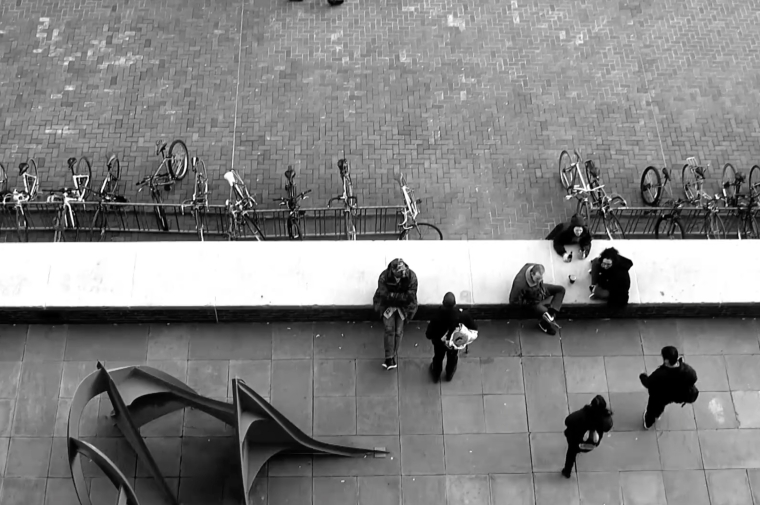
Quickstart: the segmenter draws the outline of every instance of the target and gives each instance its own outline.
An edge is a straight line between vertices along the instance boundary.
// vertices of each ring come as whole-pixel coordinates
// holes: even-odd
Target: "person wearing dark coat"
[[[610,307],[622,308],[627,305],[629,298],[629,292],[631,283],[629,270],[634,266],[631,260],[623,256],[614,248],[607,248],[595,259],[591,263],[591,292],[590,299],[606,300]]]
[[[446,344],[454,331],[462,324],[470,330],[477,330],[477,325],[469,313],[456,307],[456,300],[453,293],[449,292],[444,295],[442,305],[434,318],[429,322],[426,332],[426,336],[431,342],[435,353],[429,369],[434,382],[438,382],[442,371],[444,357],[446,357],[446,380],[450,381],[453,377],[458,363],[458,350]]]
[[[393,369],[397,367],[398,350],[403,336],[404,324],[413,318],[418,308],[417,296],[418,282],[416,275],[400,257],[393,260],[378,278],[378,286],[373,298],[373,309],[382,319],[384,323],[384,339],[385,359],[382,367],[388,369]]]
[[[572,252],[566,251],[566,246],[573,244],[578,244],[580,249],[580,255],[581,259],[585,259],[590,253],[592,238],[591,234],[583,218],[577,214],[574,214],[569,222],[558,224],[549,234],[545,239],[553,241],[553,248],[563,259],[566,263],[572,261]]]
[[[612,412],[608,409],[604,397],[597,395],[590,404],[577,411],[570,414],[565,420],[566,428],[564,432],[568,445],[565,463],[561,474],[569,479],[578,454],[588,452],[599,446],[605,433],[609,432],[613,428]]]
[[[641,383],[648,391],[649,397],[646,409],[644,413],[644,429],[649,430],[661,416],[666,406],[671,403],[692,402],[688,398],[690,392],[695,389],[695,385],[698,379],[696,371],[689,365],[685,363],[674,346],[667,346],[661,349],[661,355],[664,363],[649,375],[643,373],[639,376]]]
[[[524,307],[529,314],[538,317],[538,325],[541,330],[550,335],[555,335],[557,327],[556,318],[561,309],[565,294],[565,287],[544,283],[543,278],[545,271],[544,265],[529,263],[522,267],[515,277],[509,296],[509,304]]]

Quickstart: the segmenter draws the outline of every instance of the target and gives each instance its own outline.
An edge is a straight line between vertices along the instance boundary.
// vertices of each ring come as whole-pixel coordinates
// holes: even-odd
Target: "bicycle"
[[[330,208],[332,202],[336,200],[341,200],[344,204],[343,215],[344,213],[345,235],[347,240],[356,240],[356,229],[354,219],[358,212],[358,200],[353,194],[352,183],[350,173],[350,164],[345,158],[338,161],[338,166],[342,182],[343,190],[343,194],[332,198],[328,201],[328,208]]]
[[[397,225],[400,229],[398,240],[443,240],[443,235],[439,228],[431,224],[417,222],[416,218],[419,214],[418,206],[423,200],[414,198],[414,190],[408,187],[405,175],[402,174],[399,167],[394,167],[394,177],[397,181],[401,189],[404,198],[403,215],[403,221]],[[413,229],[415,233],[411,233]]]
[[[285,186],[288,196],[283,198],[277,198],[273,200],[279,202],[281,206],[287,206],[289,211],[287,222],[287,227],[288,237],[292,240],[303,240],[303,228],[302,224],[305,211],[300,210],[300,201],[309,197],[305,196],[313,190],[310,189],[297,194],[297,188],[294,180],[296,175],[291,165],[287,167],[285,174],[287,181]]]
[[[572,157],[567,150],[563,150],[560,155],[559,160],[559,167],[560,179],[565,190],[569,193],[577,186],[585,189],[589,189],[589,182],[592,178],[592,174],[589,173],[589,162],[593,167],[593,162],[589,159],[585,161],[584,166],[586,174],[585,180],[580,168],[581,154],[575,149]],[[576,178],[580,178],[581,185],[576,185]]]
[[[50,190],[47,199],[47,203],[61,203],[53,222],[54,228],[54,242],[66,241],[66,229],[73,229],[75,233],[75,241],[78,237],[79,225],[76,213],[71,205],[71,202],[84,202],[88,196],[89,188],[92,178],[91,163],[85,156],[80,158],[70,157],[67,161],[68,168],[71,173],[74,186],[73,188],[63,188],[59,190]]]
[[[205,214],[208,209],[208,178],[205,163],[199,157],[192,157],[191,162],[192,169],[195,175],[193,195],[191,200],[187,200],[182,203],[181,208],[183,215],[186,206],[190,206],[193,214],[197,233],[200,240],[204,242],[204,235],[206,227],[205,218]]]
[[[667,191],[669,198],[667,199],[673,201],[673,196],[670,182],[672,178],[670,170],[664,167],[661,169],[662,177],[659,170],[653,166],[648,166],[642,174],[640,185],[640,191],[645,205],[655,207],[659,206],[664,193],[662,192]]]
[[[234,169],[225,173],[224,177],[230,185],[230,192],[229,197],[226,201],[227,212],[229,221],[227,231],[228,240],[241,240],[250,236],[257,241],[261,241],[266,239],[261,221],[255,208],[257,204],[255,200],[250,194],[245,184]]]
[[[142,191],[146,185],[150,188],[152,201],[158,205],[153,208],[159,229],[167,232],[169,228],[165,210],[162,206],[163,200],[159,186],[163,186],[164,191],[169,191],[175,183],[182,180],[187,172],[189,156],[187,148],[182,140],[174,140],[170,146],[167,156],[166,151],[167,142],[159,140],[156,144],[156,156],[161,155],[161,162],[154,173],[144,178],[135,185],[139,187],[138,193]]]
[[[108,216],[112,209],[117,211],[123,229],[125,220],[124,210],[117,205],[112,204],[127,203],[127,199],[118,192],[119,183],[121,175],[120,164],[118,157],[113,154],[106,163],[106,176],[101,186],[99,191],[95,193],[98,198],[98,205],[91,226],[91,242],[97,230],[98,241],[104,241],[108,230]]]
[[[578,199],[576,213],[585,219],[587,223],[590,222],[590,209],[596,210],[602,221],[607,235],[610,240],[625,239],[625,235],[623,228],[614,212],[616,208],[626,205],[624,199],[617,194],[609,195],[603,190],[604,184],[593,188],[584,188],[577,186],[572,187],[569,195],[565,196],[566,201],[574,198]],[[589,194],[597,192],[596,199],[600,204],[593,206],[589,203]]]
[[[24,242],[28,241],[29,220],[24,209],[24,204],[35,199],[37,195],[39,187],[39,181],[36,161],[32,158],[28,158],[26,162],[19,164],[18,170],[23,182],[24,190],[19,190],[15,188],[11,191],[6,191],[3,196],[3,206],[6,211],[12,203],[15,214],[17,234],[20,242]]]
[[[683,208],[687,202],[679,198],[671,202],[671,209],[666,213],[662,213],[655,223],[655,238],[659,239],[663,237],[670,239],[685,239],[685,234],[683,225],[680,219],[680,215]]]
[[[706,213],[704,218],[702,231],[708,240],[725,238],[726,234],[725,224],[719,214],[717,202],[726,198],[716,194],[713,198],[702,192],[697,202],[692,202],[698,204]]]
[[[760,228],[754,215],[758,200],[758,195],[750,197],[740,195],[737,200],[735,208],[737,213],[738,222],[737,223],[737,237],[739,240],[746,239],[760,239]]]
[[[705,170],[709,171],[710,167],[709,161],[706,167],[702,167],[697,161],[695,157],[688,157],[687,162],[682,169],[682,182],[685,196],[688,202],[693,203],[700,203],[703,198],[710,200],[710,196],[703,191],[703,184],[706,179]]]

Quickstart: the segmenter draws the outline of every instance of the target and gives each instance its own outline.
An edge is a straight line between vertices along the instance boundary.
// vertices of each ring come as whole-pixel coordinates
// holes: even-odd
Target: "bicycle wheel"
[[[728,162],[724,167],[723,171],[722,184],[721,186],[723,194],[726,198],[725,203],[728,206],[734,206],[736,203],[736,172],[733,166]]]
[[[204,241],[204,236],[205,222],[203,214],[199,209],[194,212],[195,216],[195,224],[198,237],[200,241]]]
[[[725,226],[721,217],[716,213],[711,213],[705,217],[704,226],[704,232],[708,240],[715,240],[724,239],[726,234]]]
[[[7,187],[7,173],[3,164],[1,162],[0,164],[0,195],[4,195],[6,193]]]
[[[54,219],[54,242],[64,242],[67,240],[65,239],[66,223],[65,208],[59,209],[55,218]]]
[[[418,223],[412,228],[404,231],[403,229],[399,237],[400,240],[443,240],[442,232],[434,225],[427,223]]]
[[[673,240],[674,239],[685,239],[685,234],[682,223],[679,219],[672,216],[667,215],[659,217],[655,225],[655,238],[658,239],[665,238]]]
[[[182,180],[185,176],[187,172],[189,163],[189,153],[187,147],[183,141],[179,140],[174,140],[170,146],[168,154],[168,164],[170,172],[176,180]],[[175,157],[179,160],[177,164],[173,162]]]
[[[258,241],[262,241],[266,239],[265,238],[261,228],[259,219],[257,214],[252,217],[248,212],[244,216],[244,234]]]
[[[107,218],[106,211],[98,208],[95,213],[91,226],[90,231],[90,241],[104,241],[105,235],[107,224]]]
[[[760,239],[760,228],[756,219],[753,215],[749,215],[744,222],[746,238],[751,239]]]
[[[75,165],[71,167],[72,175],[75,184],[75,188],[80,194],[82,199],[84,199],[88,196],[92,175],[91,162],[84,156],[80,157]]]
[[[356,240],[356,229],[350,211],[344,213],[346,237],[347,240]]]
[[[760,197],[760,166],[756,165],[751,168],[749,179],[749,192],[751,198],[756,198]]]
[[[683,186],[684,194],[686,198],[689,202],[693,202],[697,200],[698,196],[696,178],[695,174],[693,173],[688,164],[685,164],[682,169],[682,182]]]
[[[31,199],[35,198],[39,187],[38,170],[37,164],[35,158],[30,158],[26,160],[27,168],[23,175],[24,188],[29,194]]]
[[[585,200],[579,200],[576,210],[576,214],[580,216],[588,227],[590,224],[590,212],[588,202]]]
[[[111,176],[112,180],[115,182],[120,180],[121,172],[120,165],[120,161],[116,155],[112,155],[110,162],[108,166],[108,171]]]
[[[625,239],[625,234],[623,228],[618,219],[615,215],[611,213],[607,213],[603,219],[606,232],[607,235],[610,240],[620,240]]]
[[[565,150],[563,150],[560,155],[559,160],[559,173],[563,188],[568,191],[574,186],[576,177],[576,169],[573,165],[572,159],[569,153]]]
[[[659,170],[652,166],[648,166],[644,171],[641,178],[640,187],[641,195],[645,205],[652,206],[656,206],[659,204],[662,194],[662,184]]]
[[[169,228],[165,210],[162,205],[162,199],[159,193],[157,191],[152,193],[152,197],[155,204],[154,208],[154,212],[159,230],[166,232]]]
[[[19,242],[28,242],[28,221],[24,212],[20,207],[16,207],[16,221],[17,233]]]
[[[627,203],[625,199],[620,195],[616,193],[612,193],[610,196],[610,208],[615,209],[623,207],[627,207]]]
[[[288,219],[287,223],[287,227],[288,235],[291,240],[303,240],[300,223],[298,218],[296,218],[291,215]]]
[[[589,194],[592,201],[595,206],[599,206],[600,200],[599,191],[603,191],[603,189],[598,191],[591,191]],[[594,190],[599,186],[598,180],[594,179],[588,183],[589,189]]]
[[[203,160],[199,160],[199,164],[196,165],[196,187],[195,189],[196,195],[201,196],[205,199],[205,198],[208,193],[208,179],[205,162]]]

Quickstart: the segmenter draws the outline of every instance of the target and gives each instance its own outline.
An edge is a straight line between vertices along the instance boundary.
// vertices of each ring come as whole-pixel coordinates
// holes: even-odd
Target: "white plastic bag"
[[[477,330],[471,330],[461,323],[452,333],[446,343],[449,348],[460,350],[464,349],[478,337],[478,333]]]

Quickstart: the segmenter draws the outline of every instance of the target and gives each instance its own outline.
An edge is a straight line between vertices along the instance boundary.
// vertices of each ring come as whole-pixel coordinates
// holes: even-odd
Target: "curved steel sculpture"
[[[97,369],[80,383],[71,404],[68,421],[68,456],[76,492],[82,505],[92,505],[82,469],[82,456],[87,457],[102,470],[118,491],[118,504],[140,505],[127,478],[111,460],[94,446],[81,440],[79,433],[80,420],[89,401],[105,391],[113,407],[112,417],[139,460],[148,470],[157,483],[168,503],[179,505],[139,432],[140,427],[154,420],[178,410],[191,407],[204,412],[233,427],[237,435],[241,473],[241,481],[245,503],[249,505],[249,494],[257,474],[270,458],[280,453],[293,454],[329,455],[349,457],[386,454],[386,451],[341,446],[319,442],[305,434],[240,379],[232,379],[233,404],[205,398],[177,379],[159,370],[145,366],[129,366],[108,371],[98,361]]]

